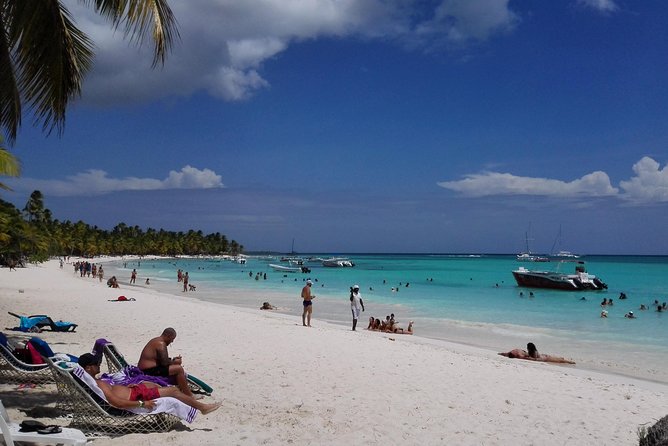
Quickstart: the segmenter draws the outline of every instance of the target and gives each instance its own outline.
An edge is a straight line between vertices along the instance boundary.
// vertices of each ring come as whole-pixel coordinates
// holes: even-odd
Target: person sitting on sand
[[[120,385],[111,385],[105,381],[96,378],[96,375],[100,373],[100,360],[90,353],[85,353],[79,357],[78,363],[96,382],[99,387],[103,392],[107,401],[113,406],[122,409],[131,409],[144,407],[150,411],[155,407],[155,399],[162,397],[172,397],[198,410],[205,415],[214,411],[220,407],[220,403],[208,404],[202,403],[191,396],[185,395],[175,387],[171,386],[167,387],[162,387],[155,383],[151,382],[143,382],[137,385],[130,386]]]
[[[519,349],[515,349],[510,351],[506,353],[502,352],[497,354],[510,358],[521,359],[554,363],[558,363],[575,364],[575,362],[566,359],[562,357],[552,356],[553,355],[540,354],[537,349],[533,343],[527,343],[527,351]]]
[[[164,329],[161,335],[150,340],[142,350],[137,366],[144,373],[148,375],[173,378],[181,392],[188,396],[193,395],[188,385],[186,374],[182,365],[182,358],[179,356],[172,358],[169,357],[167,348],[176,338],[176,331],[170,327]]]
[[[370,330],[374,329],[375,321],[375,320],[373,316],[372,315],[369,319],[369,323],[367,329]]]
[[[260,308],[262,310],[273,310],[277,308],[275,307],[268,302],[264,302]]]
[[[117,281],[116,276],[112,276],[107,282],[107,286],[113,288],[119,288],[118,282]]]

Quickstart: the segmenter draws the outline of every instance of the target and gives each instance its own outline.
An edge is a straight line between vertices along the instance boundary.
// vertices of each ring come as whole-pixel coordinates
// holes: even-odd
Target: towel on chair
[[[192,423],[198,414],[198,410],[172,397],[161,397],[154,400],[156,404],[153,410],[149,410],[145,408],[141,408],[123,409],[138,414],[149,414],[166,413],[174,415],[188,423]],[[83,381],[99,396],[106,401],[104,393],[97,384],[94,378],[89,375],[84,369],[77,364],[67,363],[73,368],[72,372]]]

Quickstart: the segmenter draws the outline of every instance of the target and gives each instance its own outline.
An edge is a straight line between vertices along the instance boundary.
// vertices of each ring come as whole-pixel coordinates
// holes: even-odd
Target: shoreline
[[[415,314],[403,303],[392,305],[374,302],[372,297],[362,292],[368,311],[363,313],[359,325],[365,328],[370,315],[382,318],[386,314],[395,313],[404,327],[410,319],[415,321],[415,336],[474,347],[494,352],[508,351],[514,348],[525,348],[527,341],[535,342],[540,351],[573,359],[580,368],[668,385],[668,352],[664,347],[588,340],[575,337],[567,330],[549,329],[505,323],[476,322],[453,319],[430,318]],[[261,281],[259,290],[256,281],[249,281],[247,287],[231,287],[208,289],[200,286],[196,292],[180,293],[176,281],[153,281],[148,288],[140,282],[133,286],[127,284],[135,257],[128,257],[122,260],[117,258],[107,261],[111,262],[128,261],[127,277],[117,274],[122,279],[121,286],[124,290],[150,289],[176,296],[185,296],[224,305],[252,309],[258,309],[264,300],[280,307],[274,311],[299,318],[301,313],[301,301],[299,297],[301,282],[296,282],[291,292],[264,288]],[[315,292],[319,297],[315,302],[314,319],[345,327],[350,325],[348,306],[335,291],[315,288]],[[249,301],[248,297],[260,292],[263,297]],[[141,268],[139,274],[149,274],[149,270]],[[119,272],[126,273],[125,269],[118,269]]]
[[[151,441],[173,444],[220,444],[221,438],[231,444],[360,444],[415,443],[490,444],[637,444],[637,428],[645,423],[647,427],[666,414],[665,403],[668,385],[569,366],[506,359],[492,351],[441,340],[365,331],[353,332],[346,326],[328,323],[315,316],[313,329],[301,327],[300,315],[269,312],[161,293],[151,289],[131,289],[135,302],[106,302],[128,292],[128,288],[112,289],[92,279],[82,280],[70,270],[60,271],[56,260],[17,271],[0,270],[1,317],[6,328],[18,323],[7,311],[23,314],[42,313],[79,324],[76,333],[44,333],[40,335],[57,351],[79,354],[90,350],[96,338],[106,337],[133,363],[146,341],[168,326],[176,328],[179,337],[170,348],[170,355],[183,354],[185,368],[215,388],[211,401],[222,401],[223,407],[212,414],[200,417],[186,430],[150,435]],[[96,445],[115,445],[148,439],[145,435],[133,435],[112,439],[95,440]],[[26,416],[16,408],[25,408],[19,399],[11,399],[10,416],[16,421]],[[518,438],[517,425],[531,427],[531,434]],[[9,337],[27,338],[19,332],[4,331]],[[0,396],[4,400],[10,392],[4,384]],[[544,348],[547,353],[562,353]]]

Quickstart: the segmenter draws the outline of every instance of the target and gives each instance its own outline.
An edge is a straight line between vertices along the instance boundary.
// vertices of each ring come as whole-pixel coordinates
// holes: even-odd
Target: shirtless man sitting
[[[126,386],[124,385],[111,385],[105,381],[97,379],[96,376],[100,371],[100,362],[94,355],[87,353],[79,357],[78,363],[90,376],[94,378],[97,384],[104,394],[106,399],[112,406],[123,409],[139,408],[144,407],[150,411],[155,407],[155,399],[162,397],[172,397],[198,410],[205,415],[214,411],[220,407],[220,403],[210,404],[205,404],[193,398],[184,394],[175,387],[161,387],[157,384],[150,382],[144,382],[137,385]]]
[[[164,329],[161,336],[151,339],[142,350],[137,366],[145,374],[154,376],[169,377],[174,379],[179,389],[187,396],[193,397],[193,395],[188,385],[186,374],[182,366],[182,358],[179,356],[172,358],[169,357],[167,347],[176,339],[176,331],[172,327]]]

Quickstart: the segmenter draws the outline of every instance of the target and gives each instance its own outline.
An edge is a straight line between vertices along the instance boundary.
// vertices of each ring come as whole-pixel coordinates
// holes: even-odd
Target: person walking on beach
[[[183,292],[187,292],[188,290],[189,275],[188,272],[184,272],[186,273],[182,276],[183,288]]]
[[[302,318],[303,326],[311,327],[312,305],[312,299],[317,296],[311,294],[312,280],[308,279],[305,286],[303,288],[301,294],[303,301],[303,309]]]
[[[134,284],[136,283],[137,273],[136,269],[133,269],[132,273],[131,274],[130,284]]]
[[[356,326],[359,318],[362,311],[365,311],[363,301],[360,294],[360,290],[359,285],[354,285],[350,290],[350,296],[351,308],[353,320],[352,330],[356,332]]]
[[[182,360],[181,355],[170,359],[167,348],[176,338],[176,330],[170,327],[164,329],[161,335],[150,340],[142,350],[137,366],[146,375],[174,378],[179,389],[186,395],[192,397],[192,393],[188,385],[186,374],[182,365]]]

